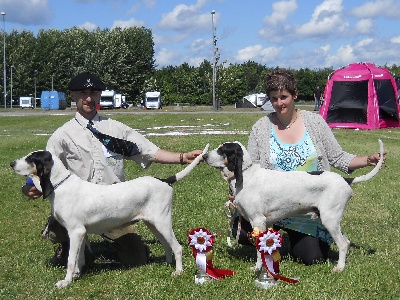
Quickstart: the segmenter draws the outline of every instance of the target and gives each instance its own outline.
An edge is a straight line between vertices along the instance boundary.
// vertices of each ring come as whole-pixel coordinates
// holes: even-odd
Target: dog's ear
[[[229,171],[233,172],[236,180],[236,186],[237,188],[242,186],[243,182],[242,170],[243,160],[243,151],[241,147],[238,143],[225,143],[224,146],[224,151],[227,158],[227,167]]]
[[[31,154],[29,158],[33,161],[36,167],[37,175],[40,179],[40,183],[42,190],[44,200],[55,190],[50,180],[50,176],[52,167],[54,163],[51,153],[47,151],[38,151]]]
[[[243,162],[243,151],[240,145],[239,144],[235,144],[237,145],[235,159],[235,167],[234,172],[236,180],[236,190],[241,189],[243,185],[243,172],[242,168]]]

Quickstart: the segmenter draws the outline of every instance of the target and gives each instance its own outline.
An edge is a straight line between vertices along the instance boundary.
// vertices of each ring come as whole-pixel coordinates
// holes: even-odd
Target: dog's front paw
[[[343,268],[336,266],[332,269],[332,273],[338,273],[342,272],[344,268]]]
[[[55,286],[58,288],[62,288],[65,287],[71,283],[71,281],[67,280],[61,280],[57,282]]]
[[[181,275],[183,272],[183,270],[177,270],[173,272],[172,272],[171,276],[174,277]]]

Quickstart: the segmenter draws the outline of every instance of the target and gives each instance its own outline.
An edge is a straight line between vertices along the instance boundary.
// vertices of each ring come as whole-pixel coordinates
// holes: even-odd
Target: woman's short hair
[[[295,95],[297,92],[297,80],[295,76],[294,72],[288,69],[280,68],[275,68],[268,72],[266,76],[264,81],[267,95],[272,91],[280,91],[287,90],[290,94]]]

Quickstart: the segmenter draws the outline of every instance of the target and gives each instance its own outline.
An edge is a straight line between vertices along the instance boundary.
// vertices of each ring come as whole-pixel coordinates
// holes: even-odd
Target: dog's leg
[[[80,277],[80,264],[79,259],[82,263],[82,258],[81,258],[84,254],[84,242],[86,235],[86,231],[84,227],[71,231],[67,231],[70,239],[70,246],[68,260],[67,272],[64,280],[61,280],[56,283],[56,287],[61,288],[66,286],[70,284],[74,278]],[[83,260],[84,262],[84,257]]]
[[[160,218],[157,223],[144,222],[162,244],[166,254],[166,259],[167,263],[172,264],[172,252],[174,253],[175,259],[175,270],[172,274],[172,276],[180,275],[183,271],[182,262],[182,247],[177,240],[172,229],[172,221],[170,217],[170,220],[163,220],[163,222],[159,223]]]
[[[338,214],[332,210],[328,212],[320,212],[321,221],[326,228],[329,232],[334,240],[338,248],[339,252],[339,257],[337,265],[333,268],[332,272],[339,272],[343,271],[346,262],[346,258],[350,244],[350,242],[345,235],[341,232],[340,222],[341,218],[341,214]]]
[[[265,217],[261,215],[262,216],[256,216],[256,218],[249,222],[252,224],[252,228],[258,228],[260,232],[262,232],[266,230],[266,219]],[[262,261],[261,254],[260,252],[256,250],[257,252],[257,260],[254,269],[254,271],[258,271],[261,270],[263,264]]]

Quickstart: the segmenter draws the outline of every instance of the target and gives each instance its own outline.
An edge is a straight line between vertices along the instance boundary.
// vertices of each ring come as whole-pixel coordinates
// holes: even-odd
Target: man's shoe
[[[68,242],[64,242],[59,244],[55,248],[55,253],[53,257],[49,259],[49,265],[55,267],[59,267],[66,268],[68,263],[69,244],[69,240]]]

